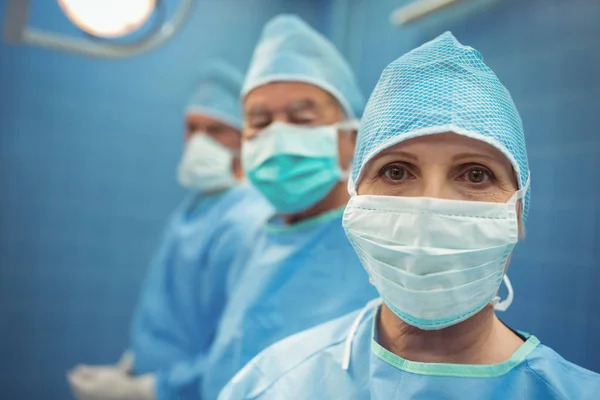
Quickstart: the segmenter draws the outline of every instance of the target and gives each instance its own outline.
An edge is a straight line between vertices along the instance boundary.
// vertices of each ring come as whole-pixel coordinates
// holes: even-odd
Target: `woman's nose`
[[[439,174],[435,174],[435,176],[425,176],[423,180],[421,197],[427,197],[443,199],[452,199],[455,197],[452,185],[448,183],[446,177],[440,177]]]

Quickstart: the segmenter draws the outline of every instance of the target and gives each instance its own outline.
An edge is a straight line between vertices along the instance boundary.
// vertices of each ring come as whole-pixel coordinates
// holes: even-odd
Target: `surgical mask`
[[[347,235],[379,293],[391,310],[401,319],[411,325],[424,330],[440,329],[457,324],[473,316],[492,301],[497,310],[506,310],[512,300],[512,288],[508,280],[509,300],[498,303],[497,292],[503,279],[508,258],[518,240],[519,224],[516,209],[517,200],[522,198],[527,189],[527,184],[524,189],[517,191],[507,203],[464,201],[431,198],[361,195],[352,197],[344,213],[343,225]]]
[[[244,141],[242,148],[242,159],[245,172],[251,182],[271,203],[280,213],[289,214],[300,212],[309,208],[325,197],[338,181],[342,180],[348,176],[339,166],[338,139],[338,125],[311,127],[275,122],[251,139]]]
[[[233,172],[232,165],[234,155],[233,151],[222,145],[207,134],[200,132],[192,135],[188,141],[178,168],[178,180],[181,185],[186,188],[207,193],[223,190],[236,185],[238,181]]]

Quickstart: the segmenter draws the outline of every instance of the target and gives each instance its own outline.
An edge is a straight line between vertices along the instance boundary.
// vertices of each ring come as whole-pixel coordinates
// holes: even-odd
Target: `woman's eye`
[[[488,181],[491,177],[491,173],[487,170],[483,168],[478,167],[474,167],[465,172],[463,178],[467,181],[471,183],[482,183]]]
[[[403,167],[398,165],[391,165],[386,167],[381,171],[384,176],[391,180],[398,181],[408,179],[409,175],[408,171]]]

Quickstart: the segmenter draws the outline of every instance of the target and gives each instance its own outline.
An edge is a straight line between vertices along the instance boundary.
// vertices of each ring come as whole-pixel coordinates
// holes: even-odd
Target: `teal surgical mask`
[[[348,175],[339,167],[338,126],[334,125],[311,127],[275,122],[251,139],[244,141],[242,148],[242,163],[248,179],[272,204],[281,214],[292,214],[306,210],[324,198],[340,180],[344,180]]]

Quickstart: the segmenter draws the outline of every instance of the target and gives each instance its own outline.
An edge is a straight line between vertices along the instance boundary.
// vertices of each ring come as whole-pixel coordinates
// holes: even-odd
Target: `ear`
[[[340,166],[343,170],[347,170],[349,168],[354,156],[355,147],[356,143],[356,131],[352,130],[351,131],[343,130],[339,130],[338,133],[338,140],[339,160]]]
[[[357,130],[352,130],[349,134],[349,135],[351,142],[353,148],[355,148],[357,139]]]

